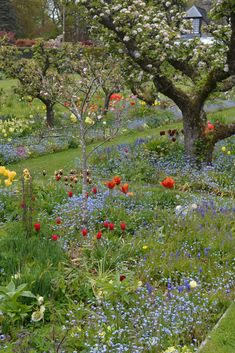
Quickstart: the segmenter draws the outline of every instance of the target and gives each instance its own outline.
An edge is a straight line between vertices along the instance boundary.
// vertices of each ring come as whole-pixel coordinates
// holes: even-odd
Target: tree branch
[[[136,59],[135,52],[138,52],[138,47],[133,39],[131,39],[128,41],[124,41],[125,33],[121,31],[117,31],[117,30],[112,20],[111,16],[103,16],[100,20],[101,24],[102,24],[107,28],[114,32],[117,36],[118,40],[125,46],[131,58],[146,72],[150,74],[155,75],[153,81],[155,85],[161,93],[166,95],[176,103],[181,110],[183,110],[186,104],[190,104],[190,97],[183,91],[179,88],[175,86],[173,82],[169,79],[162,73],[159,73],[161,64],[161,62],[157,61],[146,56],[141,57]]]
[[[232,76],[225,80],[220,83],[222,84],[218,87],[218,91],[221,92],[226,92],[230,90],[234,87],[235,87],[235,75]]]
[[[168,62],[176,69],[180,71],[181,71],[181,73],[185,75],[194,81],[198,77],[198,73],[196,69],[191,65],[188,63],[184,61],[180,61],[176,59],[168,59]]]
[[[221,140],[228,138],[234,135],[235,135],[235,121],[234,123],[228,124],[220,124],[218,127],[216,126],[213,137],[213,142],[214,144]]]

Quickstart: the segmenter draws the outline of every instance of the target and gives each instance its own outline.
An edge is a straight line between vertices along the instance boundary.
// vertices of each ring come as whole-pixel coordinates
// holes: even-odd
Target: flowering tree
[[[88,146],[89,141],[88,134],[91,129],[103,124],[104,113],[104,102],[106,98],[103,98],[99,95],[104,87],[109,88],[112,92],[116,86],[112,90],[110,78],[115,70],[114,63],[111,56],[102,55],[102,49],[77,45],[66,46],[67,64],[67,70],[62,73],[59,80],[57,78],[43,82],[44,94],[49,97],[57,97],[56,101],[68,109],[72,113],[71,120],[76,124],[78,124],[81,149],[82,192],[82,211],[83,227],[86,227],[88,219],[87,201],[88,167],[88,161],[93,152],[100,146],[114,137],[120,128],[122,113],[124,106],[120,94],[116,100],[112,100],[112,109],[115,116],[114,127],[113,132],[108,135],[105,139],[90,150]],[[113,81],[116,85],[116,79]]]
[[[211,25],[211,30],[213,34],[213,41],[209,44],[203,44],[199,37],[192,40],[183,40],[181,34],[187,32],[189,21],[184,18],[185,0],[159,0],[155,1],[139,0],[76,0],[81,7],[94,22],[94,27],[99,26],[103,36],[108,42],[119,47],[119,52],[127,55],[140,70],[150,75],[157,90],[174,101],[182,112],[185,137],[185,147],[187,155],[192,159],[200,157],[205,161],[211,161],[214,144],[221,139],[227,138],[235,133],[235,123],[226,125],[218,123],[208,131],[206,115],[203,108],[206,101],[215,90],[229,90],[234,86],[235,68],[235,5],[234,0],[224,0],[214,1],[211,16],[215,19],[219,19],[225,16],[229,19],[229,23],[221,25],[213,21]],[[182,86],[187,85],[187,90]]]

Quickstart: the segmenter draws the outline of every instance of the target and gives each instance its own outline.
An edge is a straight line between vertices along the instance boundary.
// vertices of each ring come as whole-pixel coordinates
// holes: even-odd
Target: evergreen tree
[[[16,16],[12,6],[11,0],[1,0],[0,3],[0,30],[2,30],[16,32]]]

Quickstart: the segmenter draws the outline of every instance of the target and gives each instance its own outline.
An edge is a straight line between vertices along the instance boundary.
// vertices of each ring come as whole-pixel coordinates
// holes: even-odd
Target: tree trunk
[[[82,164],[81,162],[82,170],[82,227],[86,228],[87,227],[88,219],[88,210],[87,203],[88,205],[87,198],[87,153],[86,148],[85,131],[84,120],[82,115],[80,118],[80,140],[82,152]]]
[[[109,108],[110,100],[111,97],[114,92],[113,91],[111,92],[105,92],[105,99],[103,111],[103,116],[106,116],[108,112]]]
[[[184,110],[183,113],[184,140],[186,156],[190,163],[196,164],[195,163],[199,164],[203,162],[211,163],[214,146],[213,139],[213,131],[207,130],[207,120],[206,113],[201,109],[195,109],[195,107],[191,107]]]
[[[48,127],[54,127],[54,107],[55,103],[51,101],[51,100],[44,97],[39,94],[37,97],[46,107],[46,120]]]
[[[50,128],[53,127],[54,127],[54,109],[53,111],[54,104],[50,102],[47,101],[45,104],[46,106],[46,118],[47,124]]]

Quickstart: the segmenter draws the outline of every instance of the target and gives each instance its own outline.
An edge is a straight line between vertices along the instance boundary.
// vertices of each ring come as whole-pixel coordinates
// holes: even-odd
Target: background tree
[[[15,32],[17,28],[17,20],[13,5],[12,0],[1,0],[0,5],[0,30],[3,30],[11,32]]]
[[[54,22],[53,22],[49,12],[49,0],[12,0],[12,6],[17,14],[18,25],[17,32],[14,27],[13,30],[17,33],[17,37],[26,38],[36,38],[40,37],[49,38],[53,38],[59,34],[59,30]]]
[[[17,90],[21,95],[28,95],[32,97],[32,99],[37,98],[45,105],[46,111],[46,120],[49,127],[54,127],[54,112],[55,98],[51,96],[48,96],[43,93],[43,89],[44,85],[53,80],[59,81],[59,76],[60,72],[63,68],[63,64],[65,56],[65,51],[61,48],[49,48],[44,41],[38,41],[36,45],[32,47],[32,58],[26,58],[22,57],[22,52],[19,52],[16,47],[12,46],[11,47],[3,45],[0,49],[0,66],[6,73],[10,77],[18,79],[19,83]]]
[[[63,30],[63,26],[64,24],[65,36],[65,40],[69,42],[84,41],[88,40],[89,38],[87,26],[83,18],[82,14],[79,13],[75,0],[71,1],[72,0],[47,0],[48,6],[49,14],[53,22],[57,27],[61,34]]]
[[[77,0],[83,12],[87,10],[88,16],[93,19],[97,31],[97,26],[101,25],[101,32],[106,41],[118,42],[120,52],[127,54],[134,64],[137,64],[140,69],[150,75],[155,86],[156,90],[173,100],[182,112],[185,137],[185,148],[187,156],[192,160],[199,159],[206,161],[211,161],[214,144],[221,139],[229,137],[235,133],[235,124],[216,124],[213,130],[208,131],[206,115],[204,111],[204,104],[211,94],[219,89],[219,84],[226,85],[226,89],[233,87],[234,83],[232,78],[235,74],[235,4],[233,0],[226,0],[214,1],[211,15],[216,19],[226,16],[230,18],[230,23],[226,25],[215,24],[213,31],[214,41],[209,44],[203,44],[198,37],[190,41],[181,40],[181,34],[187,31],[188,23],[184,17],[185,0],[178,0],[160,1],[155,2],[130,0],[127,4],[124,0],[105,1],[99,0]],[[174,79],[177,73],[178,81]],[[186,82],[187,90],[183,88]]]

